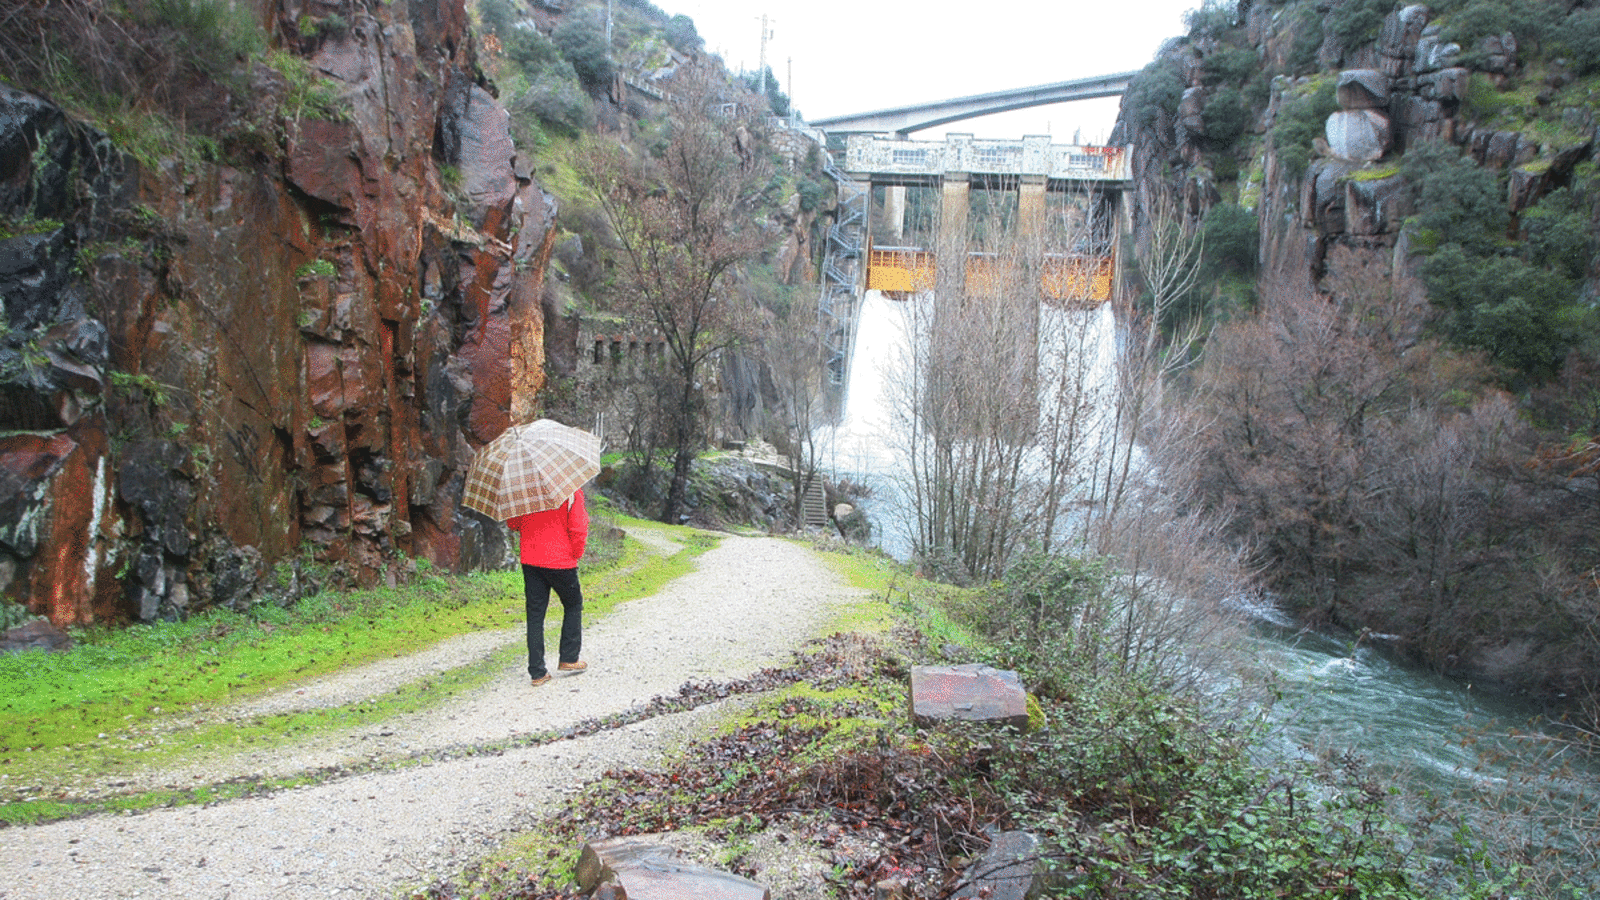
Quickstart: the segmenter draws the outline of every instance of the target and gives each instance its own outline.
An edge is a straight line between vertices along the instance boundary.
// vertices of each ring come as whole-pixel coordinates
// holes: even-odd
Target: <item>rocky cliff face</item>
[[[1217,76],[1219,60],[1232,49],[1214,35],[1197,33],[1170,46],[1143,79],[1164,68],[1179,75],[1181,98],[1170,111],[1153,104],[1152,114],[1130,117],[1125,100],[1121,137],[1137,147],[1134,167],[1141,207],[1135,221],[1148,222],[1150,199],[1157,190],[1177,190],[1192,221],[1224,198],[1217,155],[1232,154],[1241,170],[1231,198],[1257,213],[1261,227],[1262,295],[1281,285],[1303,286],[1319,278],[1331,248],[1340,246],[1389,260],[1399,275],[1413,263],[1400,226],[1413,209],[1411,193],[1394,168],[1383,165],[1422,141],[1453,143],[1481,165],[1505,173],[1512,221],[1552,190],[1569,182],[1575,167],[1594,160],[1600,134],[1593,102],[1555,110],[1542,127],[1517,130],[1482,125],[1467,107],[1469,85],[1474,74],[1496,90],[1514,78],[1544,106],[1575,80],[1570,67],[1560,60],[1536,73],[1527,70],[1513,33],[1493,34],[1466,50],[1449,42],[1427,6],[1410,5],[1387,14],[1375,38],[1346,48],[1322,22],[1331,22],[1351,0],[1329,4],[1242,4],[1239,22],[1258,71],[1279,72],[1295,67],[1290,58],[1307,32],[1327,34],[1315,51],[1316,75],[1274,77],[1265,110],[1254,110],[1242,136],[1219,136],[1209,111],[1222,92],[1239,87]],[[1286,147],[1276,128],[1287,107],[1333,80],[1338,107],[1319,121],[1314,147]],[[1287,150],[1304,155],[1309,148],[1312,159],[1302,172],[1285,163]],[[1591,265],[1589,292],[1600,276]]]
[[[337,86],[341,116],[281,121],[283,140],[223,153],[225,161],[143,167],[110,140],[39,97],[0,85],[0,288],[6,324],[0,343],[0,591],[57,624],[175,616],[211,603],[238,606],[303,591],[312,559],[369,584],[417,556],[452,569],[503,561],[500,531],[457,508],[471,451],[529,412],[543,379],[541,290],[553,232],[554,200],[533,181],[508,132],[508,116],[479,72],[462,0],[340,4],[342,28],[301,35],[307,16],[327,12],[314,2],[269,0],[259,12],[282,43]],[[259,66],[255,87],[265,97],[291,89]]]

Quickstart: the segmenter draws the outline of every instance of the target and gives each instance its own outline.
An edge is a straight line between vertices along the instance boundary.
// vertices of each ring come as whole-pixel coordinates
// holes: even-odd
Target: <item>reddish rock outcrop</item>
[[[106,139],[38,98],[0,86],[0,216],[40,225],[0,240],[0,290],[9,327],[0,350],[0,404],[10,436],[0,437],[0,592],[58,624],[169,617],[211,604],[245,606],[273,593],[274,573],[310,554],[364,584],[389,578],[412,555],[451,569],[501,564],[507,550],[497,528],[458,511],[461,483],[473,451],[531,409],[543,384],[541,288],[550,251],[555,202],[518,167],[506,112],[479,73],[463,1],[374,3],[349,17],[348,29],[294,42],[301,4],[285,0],[264,4],[290,46],[337,89],[342,113],[334,118],[288,117],[273,103],[287,88],[277,74],[258,64],[259,108],[281,134],[280,148],[236,146],[223,162],[141,169]]]

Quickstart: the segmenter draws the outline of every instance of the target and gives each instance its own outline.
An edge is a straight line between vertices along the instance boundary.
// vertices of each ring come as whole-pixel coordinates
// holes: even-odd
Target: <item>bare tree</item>
[[[763,323],[762,342],[765,360],[777,399],[775,424],[783,436],[783,452],[794,475],[794,511],[797,523],[803,522],[805,496],[819,476],[820,449],[816,432],[825,416],[822,382],[825,370],[824,337],[828,324],[821,319],[819,286],[803,286],[790,292],[789,302],[769,311]]]
[[[706,69],[693,69],[674,88],[674,109],[669,140],[658,154],[639,153],[609,138],[591,137],[582,142],[572,162],[592,193],[615,235],[620,273],[613,298],[631,315],[650,323],[665,338],[671,399],[667,405],[666,442],[673,454],[672,474],[660,518],[674,522],[682,509],[690,466],[705,440],[707,363],[713,355],[744,340],[750,329],[750,307],[728,278],[738,265],[766,249],[772,239],[761,218],[768,203],[770,165],[758,122],[740,111],[751,107]]]

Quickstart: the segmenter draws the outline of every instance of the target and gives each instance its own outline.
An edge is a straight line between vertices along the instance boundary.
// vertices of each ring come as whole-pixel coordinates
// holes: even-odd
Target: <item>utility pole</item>
[[[769,35],[767,15],[763,14],[761,18],[761,32],[759,56],[760,88],[760,93],[763,98],[768,97],[766,53],[766,46]]]

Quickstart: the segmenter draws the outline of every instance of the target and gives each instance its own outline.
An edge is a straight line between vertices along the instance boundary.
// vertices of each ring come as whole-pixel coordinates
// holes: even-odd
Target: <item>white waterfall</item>
[[[898,302],[877,291],[868,291],[860,306],[841,424],[818,437],[825,465],[836,478],[846,478],[869,486],[874,495],[864,503],[879,532],[877,545],[897,558],[908,558],[912,529],[902,474],[907,470],[904,439],[896,434],[888,392],[915,356],[909,345],[916,315],[925,314],[935,298],[926,292]],[[1073,415],[1072,433],[1073,479],[1089,493],[1115,458],[1117,446],[1117,329],[1115,313],[1107,303],[1088,310],[1059,308],[1041,305],[1038,331],[1039,403],[1042,419],[1058,429],[1066,429],[1061,420]],[[1044,469],[1046,449],[1039,448],[1033,468]]]

